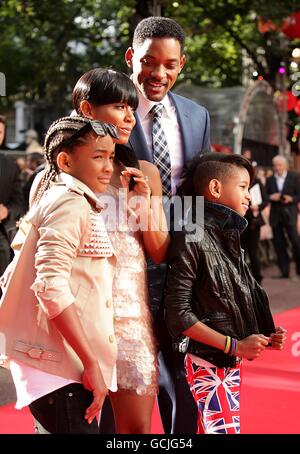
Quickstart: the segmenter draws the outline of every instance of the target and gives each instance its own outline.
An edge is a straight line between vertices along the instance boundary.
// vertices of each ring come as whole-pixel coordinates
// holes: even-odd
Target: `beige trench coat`
[[[110,386],[117,355],[117,348],[113,325],[112,283],[115,261],[113,250],[101,217],[101,205],[92,191],[80,181],[61,173],[59,181],[52,186],[35,209],[28,213],[14,241],[14,247],[17,251],[14,259],[2,277],[3,294],[0,305],[0,353],[52,374],[80,381],[83,370],[81,361],[55,327],[51,320],[71,304],[75,304],[84,329],[98,359],[106,385]]]

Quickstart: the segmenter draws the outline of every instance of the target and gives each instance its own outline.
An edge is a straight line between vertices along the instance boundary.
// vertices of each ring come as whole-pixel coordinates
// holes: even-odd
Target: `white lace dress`
[[[152,326],[153,324],[148,302],[146,263],[144,250],[139,232],[130,232],[124,224],[116,230],[108,232],[116,255],[116,266],[113,284],[114,326],[118,346],[117,369],[117,379],[118,389],[133,390],[140,395],[156,395],[158,390],[158,367],[156,345]],[[109,193],[117,196],[117,190],[110,187]]]

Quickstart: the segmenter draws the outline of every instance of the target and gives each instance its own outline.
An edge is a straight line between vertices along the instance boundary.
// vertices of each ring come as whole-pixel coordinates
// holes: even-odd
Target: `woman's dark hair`
[[[115,160],[116,164],[120,166],[121,168],[125,166],[126,167],[134,167],[140,169],[140,166],[137,158],[136,155],[133,150],[129,148],[122,144],[116,144],[115,149]],[[136,183],[133,178],[132,176],[129,180],[129,191],[131,191],[134,187]]]
[[[136,156],[136,155],[132,149],[122,144],[116,144],[115,147],[115,160],[118,162],[122,163],[124,166],[129,167],[133,167],[140,168],[138,160]]]
[[[86,100],[95,106],[121,102],[125,102],[134,109],[136,109],[138,105],[138,95],[134,84],[130,78],[124,73],[109,69],[95,68],[82,75],[75,85],[72,96],[73,100],[73,106],[77,113],[77,114],[82,115],[80,108],[80,103],[84,100]]]
[[[250,177],[250,186],[255,176],[255,170],[249,160],[242,156],[237,154],[208,153],[203,155],[197,155],[190,163],[186,171],[182,182],[177,192],[182,196],[188,195],[190,196],[203,195],[203,192],[208,183],[211,178],[223,178],[229,175],[233,167],[245,168],[248,172]]]
[[[114,139],[118,137],[116,129],[113,125],[79,116],[70,116],[68,117],[62,117],[51,124],[47,132],[44,143],[44,153],[47,167],[40,184],[39,189],[33,201],[34,204],[38,203],[41,198],[59,172],[56,161],[56,158],[59,151],[66,150],[72,154],[74,147],[88,134],[95,134],[102,137],[109,135]]]

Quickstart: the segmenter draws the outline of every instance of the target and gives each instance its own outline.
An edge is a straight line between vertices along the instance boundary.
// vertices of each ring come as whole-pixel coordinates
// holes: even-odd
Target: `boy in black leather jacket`
[[[187,222],[182,231],[174,233],[169,255],[168,277],[165,296],[166,322],[169,330],[175,341],[183,335],[189,338],[185,363],[188,383],[198,408],[198,433],[240,433],[239,405],[240,377],[241,358],[252,360],[258,357],[267,346],[281,350],[286,340],[286,331],[280,327],[275,328],[269,306],[266,294],[253,278],[245,262],[240,245],[240,235],[248,223],[244,218],[250,203],[249,187],[254,175],[253,167],[247,159],[239,155],[213,155],[197,158],[187,176],[188,184],[183,186],[183,195],[194,196],[194,212],[191,222]],[[197,210],[204,200],[204,219],[195,221]]]

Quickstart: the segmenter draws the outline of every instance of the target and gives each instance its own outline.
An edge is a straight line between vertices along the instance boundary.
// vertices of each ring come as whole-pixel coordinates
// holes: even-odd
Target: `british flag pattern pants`
[[[240,373],[241,363],[237,363],[236,367],[232,368],[219,368],[208,362],[197,358],[196,362],[192,361],[193,356],[186,355],[185,361],[186,375],[193,396],[198,408],[198,434],[236,434],[240,433],[240,410],[239,403],[241,378]]]

